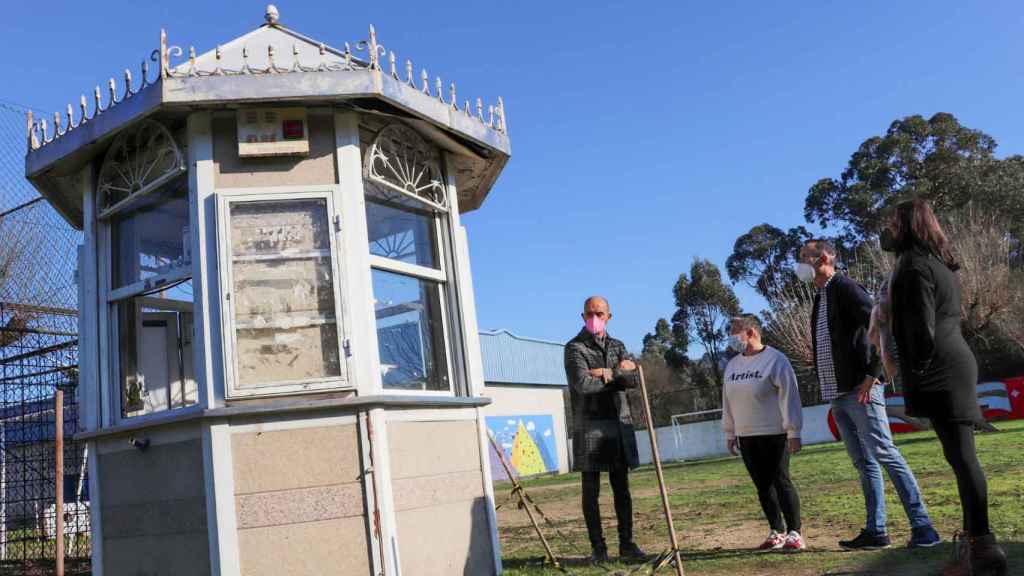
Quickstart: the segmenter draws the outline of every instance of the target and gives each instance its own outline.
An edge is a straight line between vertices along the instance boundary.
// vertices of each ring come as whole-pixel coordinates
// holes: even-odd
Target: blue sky
[[[368,24],[375,23],[381,43],[430,73],[458,83],[460,96],[505,97],[514,155],[481,210],[463,217],[469,231],[480,328],[505,328],[528,336],[565,341],[579,329],[581,300],[590,293],[606,294],[614,307],[611,331],[635,350],[658,318],[673,314],[671,286],[697,255],[723,265],[736,237],[763,221],[783,228],[800,224],[806,190],[820,177],[837,175],[859,143],[901,116],[945,111],[997,138],[1000,155],[1024,153],[1024,6],[1014,2],[686,2],[350,3],[296,0],[277,2],[283,24],[335,46],[365,38]],[[0,65],[7,79],[0,98],[53,113],[127,67],[133,69],[156,47],[160,26],[167,27],[171,42],[204,51],[262,24],[263,2],[39,2],[7,3],[0,29],[4,44]],[[749,289],[737,287],[744,306],[756,310],[762,304]]]

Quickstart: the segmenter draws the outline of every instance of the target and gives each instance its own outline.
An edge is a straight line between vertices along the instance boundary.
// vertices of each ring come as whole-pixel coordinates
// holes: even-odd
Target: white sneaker
[[[783,549],[797,551],[806,549],[806,545],[801,535],[795,531],[790,531],[784,540]]]
[[[759,546],[758,550],[775,550],[783,548],[786,542],[786,536],[776,531],[772,530],[764,542]]]

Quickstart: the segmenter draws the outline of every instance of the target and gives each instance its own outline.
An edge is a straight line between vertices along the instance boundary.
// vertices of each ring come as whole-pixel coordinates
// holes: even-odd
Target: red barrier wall
[[[990,421],[1024,419],[1024,376],[1001,381],[986,382],[978,384],[978,399],[984,418]],[[890,422],[890,428],[894,434],[917,431],[927,429],[927,424],[905,415],[903,395],[886,393],[887,412]],[[829,428],[836,439],[840,438],[831,410],[828,415]]]

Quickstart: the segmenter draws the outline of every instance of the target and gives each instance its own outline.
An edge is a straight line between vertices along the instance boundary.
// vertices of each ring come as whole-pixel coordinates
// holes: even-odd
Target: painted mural
[[[984,418],[989,421],[1024,419],[1024,376],[1006,380],[980,383],[977,387],[978,399]],[[886,405],[891,429],[894,434],[926,430],[930,428],[930,424],[925,420],[914,418],[906,414],[904,400],[901,394],[886,393]],[[836,439],[840,438],[831,410],[828,415],[829,428]]]
[[[558,472],[558,457],[553,416],[549,415],[514,415],[512,416],[489,416],[485,419],[488,432],[502,449],[506,461],[518,476],[523,477],[554,472]],[[495,480],[507,480],[508,476],[493,449],[489,451],[492,474]]]

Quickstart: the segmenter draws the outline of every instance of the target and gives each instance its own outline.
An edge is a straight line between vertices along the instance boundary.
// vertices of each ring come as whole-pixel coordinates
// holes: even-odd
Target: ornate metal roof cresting
[[[415,131],[405,125],[393,123],[380,130],[369,150],[364,164],[364,177],[370,180],[426,203],[437,210],[448,211],[448,199],[441,175],[438,153]]]
[[[119,104],[153,87],[160,88],[164,81],[212,77],[337,72],[370,72],[390,77],[402,85],[431,97],[498,133],[507,134],[507,124],[503,99],[499,97],[494,104],[485,105],[482,99],[464,99],[460,108],[454,81],[447,88],[440,77],[435,76],[432,83],[426,69],[421,69],[417,78],[412,61],[405,59],[403,67],[395,52],[387,50],[378,40],[375,28],[371,24],[367,38],[353,43],[343,42],[344,50],[333,48],[290,31],[280,23],[280,13],[274,5],[268,5],[264,17],[266,23],[261,27],[285,31],[293,37],[292,41],[241,46],[241,58],[228,60],[228,48],[218,45],[207,54],[198,56],[193,46],[186,51],[180,46],[170,44],[166,30],[161,30],[158,48],[152,51],[150,58],[159,68],[151,75],[149,63],[143,59],[137,78],[128,70],[124,70],[123,89],[118,93],[120,83],[110,78],[104,91],[97,85],[93,91],[91,111],[86,95],[79,98],[77,118],[74,106],[68,105],[66,111],[54,113],[52,128],[46,118],[35,118],[29,111],[27,122],[27,145],[29,154],[73,131]]]
[[[118,135],[108,151],[99,173],[97,188],[101,215],[111,212],[130,200],[153,190],[186,171],[185,160],[171,133],[161,124],[153,120],[145,120]]]

